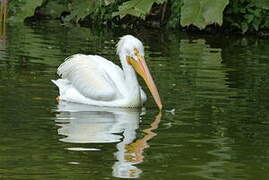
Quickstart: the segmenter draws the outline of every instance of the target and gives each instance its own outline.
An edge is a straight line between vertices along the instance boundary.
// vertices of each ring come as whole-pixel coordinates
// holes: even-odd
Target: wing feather
[[[109,75],[106,68],[103,67],[113,64],[115,66],[112,62],[110,62],[103,58],[99,58],[101,56],[76,54],[67,58],[64,63],[60,65],[57,72],[62,78],[70,81],[73,85],[80,93],[86,97],[91,99],[98,100],[111,101],[119,95],[115,84]]]

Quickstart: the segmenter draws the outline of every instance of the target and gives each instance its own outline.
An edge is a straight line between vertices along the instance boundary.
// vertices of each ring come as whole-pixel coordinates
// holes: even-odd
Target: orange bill
[[[151,75],[148,68],[143,56],[140,56],[138,52],[137,53],[138,60],[134,60],[133,58],[129,57],[127,57],[128,62],[132,65],[137,73],[143,78],[151,93],[156,103],[160,110],[162,109],[162,105],[158,91]]]

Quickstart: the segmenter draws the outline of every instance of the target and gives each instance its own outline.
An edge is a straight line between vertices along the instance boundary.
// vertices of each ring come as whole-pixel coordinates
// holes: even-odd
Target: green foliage
[[[100,20],[103,21],[111,21],[114,17],[119,15],[121,18],[129,14],[141,18],[145,18],[148,13],[149,13],[151,9],[153,4],[155,3],[159,4],[165,2],[165,0],[147,0],[143,1],[137,0],[131,0],[123,2],[123,0],[115,0],[117,1],[109,0],[104,0],[100,1],[96,0],[70,0],[63,3],[62,1],[58,0],[47,0],[47,3],[43,5],[42,12],[54,18],[60,17],[63,11],[68,12],[71,14],[65,17],[64,21],[72,21],[77,22],[84,19],[90,15],[90,19],[96,21]]]
[[[144,1],[138,0],[131,0],[125,2],[120,6],[119,7],[118,11],[113,13],[113,16],[118,16],[119,14],[120,18],[122,18],[127,15],[130,15],[135,16],[140,18],[145,19],[146,15],[150,12],[151,9],[153,4],[155,3],[160,4],[165,2],[165,0],[142,0]]]
[[[122,0],[106,0],[104,1],[98,1],[100,2],[99,5],[98,5],[90,16],[90,19],[94,22],[98,23],[103,22],[104,24],[108,23],[112,23],[112,21],[114,18],[112,14],[113,14],[122,2]]]
[[[265,0],[241,0],[239,1],[231,1],[225,13],[224,22],[225,20],[225,26],[228,27],[233,30],[238,30],[238,29],[244,33],[248,31],[258,31],[264,29],[269,29],[269,1]]]
[[[77,23],[81,21],[87,21],[93,23],[110,24],[115,25],[126,22],[130,25],[137,22],[132,21],[131,17],[133,16],[139,18],[143,21],[163,21],[165,19],[164,25],[167,21],[168,26],[173,28],[192,25],[196,26],[200,29],[204,29],[208,25],[216,23],[231,31],[251,32],[269,29],[269,0],[185,0],[172,0],[174,1],[163,0],[80,0],[9,0],[9,16],[8,21],[17,22],[23,22],[26,18],[34,15],[37,7],[39,7],[36,15],[40,15],[54,19],[60,19],[66,23],[72,22]],[[159,5],[166,2],[165,6]],[[120,20],[125,16],[125,20]]]
[[[175,27],[179,26],[181,17],[181,8],[183,3],[182,0],[174,0],[176,1],[172,1],[171,4],[171,14],[168,21],[168,26],[173,28],[177,28]]]
[[[222,18],[224,9],[228,3],[228,0],[183,0],[183,5],[181,9],[181,25],[183,26],[187,26],[192,24],[196,26],[201,29],[205,28],[205,26],[210,24],[217,23],[221,25],[222,25]]]
[[[11,0],[9,3],[8,8],[9,6],[9,13],[10,15],[8,20],[10,21],[19,22],[23,22],[25,19],[26,18],[34,15],[35,9],[41,5],[43,1],[44,0],[30,0],[32,1],[26,0]]]
[[[98,4],[98,1],[94,0],[73,0],[70,6],[70,11],[71,13],[69,17],[77,22],[93,12]]]
[[[47,0],[47,3],[43,5],[42,10],[43,13],[53,18],[58,18],[63,14],[61,13],[65,12],[70,14],[66,16],[62,19],[66,22],[79,22],[80,20],[84,20],[85,18],[90,16],[90,20],[101,21],[112,20],[112,13],[117,8],[115,7],[119,5],[119,0],[114,1],[110,0],[101,0],[103,1],[95,0],[68,0],[64,1],[60,0]]]
[[[47,15],[48,15],[54,19],[57,18],[59,18],[63,12],[68,12],[69,10],[69,3],[67,1],[59,0],[49,0],[51,1],[47,1],[42,7],[42,14]]]
[[[83,19],[94,11],[99,5],[99,3],[102,1],[90,0],[71,0],[63,2],[64,1],[59,0],[55,1],[56,0],[50,0],[43,6],[42,11],[43,13],[52,17],[53,18],[59,18],[63,12],[67,12],[71,13],[63,20],[68,21],[72,21],[77,22]]]
[[[255,5],[259,8],[260,8],[264,9],[269,10],[269,1],[267,0],[257,0],[253,2],[255,3]]]

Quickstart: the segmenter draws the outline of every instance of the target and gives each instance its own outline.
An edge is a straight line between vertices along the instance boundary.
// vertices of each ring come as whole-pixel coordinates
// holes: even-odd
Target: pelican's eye
[[[138,61],[142,59],[142,57],[139,50],[136,48],[134,48],[135,61],[136,60]]]
[[[133,64],[138,62],[142,59],[144,58],[140,55],[140,54],[139,50],[136,48],[135,47],[131,55],[126,57],[127,59],[128,64],[133,65]]]
[[[138,49],[136,48],[134,48],[134,55],[138,57],[140,54]]]

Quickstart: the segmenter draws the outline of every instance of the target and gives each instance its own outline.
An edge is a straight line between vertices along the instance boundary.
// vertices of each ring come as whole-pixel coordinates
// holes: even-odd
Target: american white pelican
[[[81,103],[98,106],[123,107],[141,107],[146,100],[146,95],[138,83],[135,71],[144,79],[159,109],[162,109],[162,106],[158,91],[149,71],[144,58],[144,47],[140,40],[131,35],[126,35],[121,38],[117,45],[117,53],[121,61],[122,69],[118,66],[102,57],[97,55],[89,55],[77,54],[67,58],[58,68],[57,72],[63,79],[51,80],[58,86],[60,95],[59,100]]]

